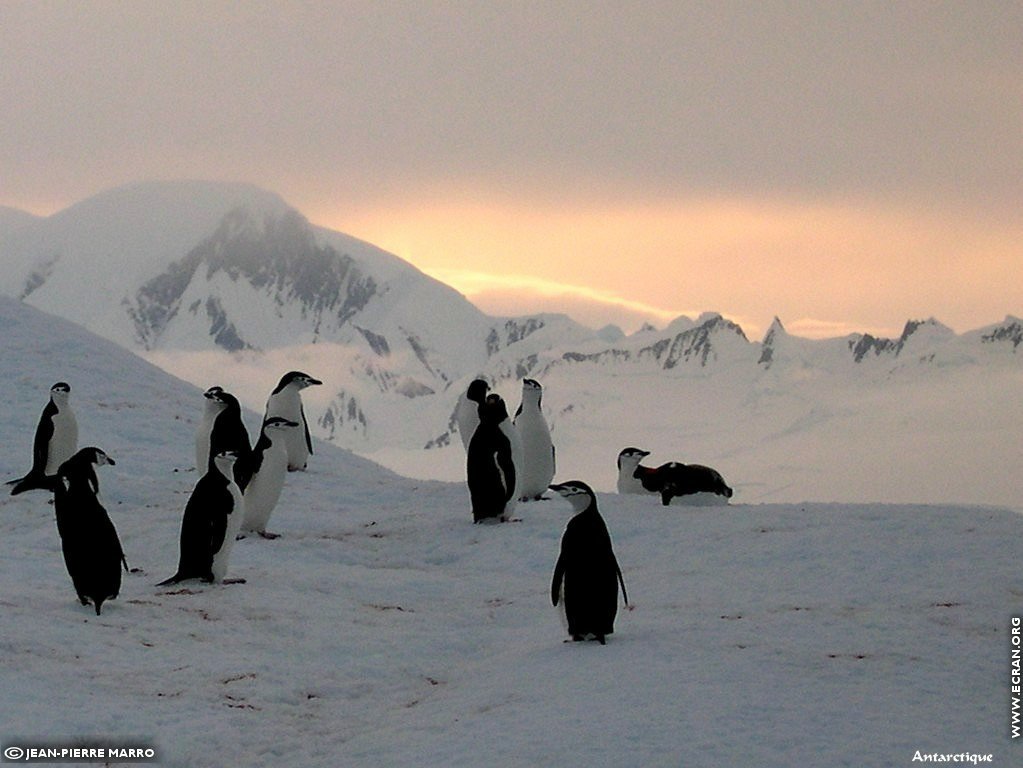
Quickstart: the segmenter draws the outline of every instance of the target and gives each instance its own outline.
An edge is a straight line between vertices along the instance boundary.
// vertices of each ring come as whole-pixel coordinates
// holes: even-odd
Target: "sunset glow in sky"
[[[1023,5],[994,2],[559,2],[114,3],[14,2],[0,3],[0,103],[5,105],[0,144],[0,204],[45,215],[113,186],[148,179],[195,178],[249,182],[279,193],[312,221],[369,240],[455,287],[492,314],[565,311],[590,326],[664,324],[677,315],[719,310],[757,337],[777,314],[791,331],[812,337],[856,331],[897,335],[906,319],[934,316],[961,332],[1023,312]]]

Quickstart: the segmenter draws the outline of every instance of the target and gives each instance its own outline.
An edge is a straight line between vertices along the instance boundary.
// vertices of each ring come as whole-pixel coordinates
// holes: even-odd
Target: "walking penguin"
[[[127,569],[126,559],[116,530],[98,496],[98,481],[94,467],[116,464],[100,448],[88,447],[79,451],[59,467],[52,481],[57,528],[60,536],[65,563],[81,605],[94,604],[96,614],[100,615],[103,602],[118,597],[121,581],[121,568]]]
[[[552,605],[560,608],[568,633],[573,641],[594,639],[604,646],[607,636],[613,633],[617,609],[618,587],[620,583],[624,602],[628,604],[624,580],[612,547],[611,538],[605,523],[598,511],[594,491],[586,484],[579,481],[571,481],[562,484],[552,485],[550,489],[568,500],[577,514],[568,522],[562,538],[560,553],[555,565],[551,588]]]

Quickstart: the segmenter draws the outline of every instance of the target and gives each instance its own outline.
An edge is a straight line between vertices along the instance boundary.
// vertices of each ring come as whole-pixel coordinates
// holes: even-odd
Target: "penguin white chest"
[[[267,403],[266,418],[279,417],[299,423],[299,427],[284,434],[280,439],[284,443],[287,457],[287,469],[302,470],[306,467],[310,451],[306,439],[307,425],[304,417],[299,390],[289,386],[279,392],[270,396]]]
[[[525,407],[516,419],[515,426],[519,436],[522,454],[520,494],[528,498],[537,498],[545,492],[552,481],[555,471],[554,450],[548,425],[538,407]]]
[[[78,426],[74,414],[70,408],[65,407],[52,417],[53,427],[53,433],[49,444],[45,474],[50,475],[55,474],[60,465],[76,453],[78,441]]]
[[[271,514],[278,503],[284,484],[288,466],[288,455],[282,440],[278,440],[264,452],[262,463],[258,471],[251,478],[243,495],[244,521],[241,528],[245,531],[261,532],[265,530]]]
[[[230,555],[234,545],[236,538],[242,527],[244,512],[244,504],[242,495],[237,485],[232,481],[228,487],[233,499],[233,508],[227,519],[227,526],[224,540],[219,551],[214,554],[211,570],[215,581],[221,582],[226,577]]]

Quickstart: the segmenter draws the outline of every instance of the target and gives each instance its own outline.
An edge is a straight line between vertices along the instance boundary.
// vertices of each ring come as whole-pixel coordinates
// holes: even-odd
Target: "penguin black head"
[[[466,399],[482,404],[484,402],[489,391],[489,385],[482,379],[475,379],[469,386],[466,393]]]
[[[71,388],[69,384],[65,382],[57,382],[51,387],[50,392],[51,400],[55,401],[59,404],[67,404],[69,397]]]
[[[207,399],[214,400],[218,400],[218,395],[224,391],[222,387],[218,386],[212,386],[204,392],[203,396]]]
[[[486,398],[479,410],[480,419],[482,423],[493,424],[498,424],[508,419],[508,413],[506,405],[503,399],[498,394],[490,394]]]
[[[101,449],[97,447],[87,447],[81,449],[59,467],[57,471],[57,477],[70,478],[84,474],[89,475],[94,474],[94,466],[115,465],[115,461],[111,458]]]
[[[527,378],[523,380],[523,385],[524,389],[535,390],[542,390],[542,385],[538,381],[531,379]]]
[[[298,389],[302,389],[316,385],[321,385],[322,381],[318,380],[303,372],[297,371],[290,371],[282,377],[278,385],[274,391],[274,395],[290,385]]]
[[[592,506],[595,508],[596,500],[595,493],[585,482],[574,480],[559,484],[555,484],[548,487],[553,491],[569,501],[576,512],[582,511]]]
[[[624,464],[628,464],[633,469],[647,456],[651,453],[635,447],[627,447],[620,452],[618,456],[617,463],[618,469],[621,470]]]
[[[221,404],[226,409],[230,408],[240,412],[240,404],[236,397],[228,392],[218,387],[214,387],[209,390],[204,395],[213,401]]]
[[[64,464],[74,461],[81,464],[90,464],[95,466],[114,465],[117,463],[101,449],[97,447],[87,447],[80,450],[70,459]]]
[[[213,457],[214,464],[224,477],[233,480],[233,468],[240,455],[237,451],[230,450],[220,452]]]

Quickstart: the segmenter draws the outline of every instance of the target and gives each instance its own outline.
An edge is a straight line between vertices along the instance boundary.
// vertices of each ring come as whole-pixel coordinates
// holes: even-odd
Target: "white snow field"
[[[308,473],[291,473],[271,525],[281,539],[242,539],[233,551],[231,573],[245,584],[153,586],[176,568],[180,515],[193,483],[193,431],[202,409],[202,392],[75,326],[12,300],[0,300],[1,468],[12,479],[28,469],[34,427],[54,381],[70,381],[83,445],[100,445],[118,464],[100,469],[101,493],[135,573],[125,575],[119,599],[104,605],[102,617],[78,604],[63,563],[51,505],[40,490],[0,500],[0,744],[152,744],[164,766],[912,766],[924,755],[992,756],[989,765],[1020,765],[1023,745],[1010,739],[1010,625],[1023,612],[1022,517],[1016,510],[984,506],[794,503],[663,509],[655,498],[598,494],[633,604],[621,610],[609,644],[569,643],[549,598],[550,577],[570,506],[560,499],[519,506],[520,523],[472,526],[464,484],[405,479],[334,446],[318,443]]]

